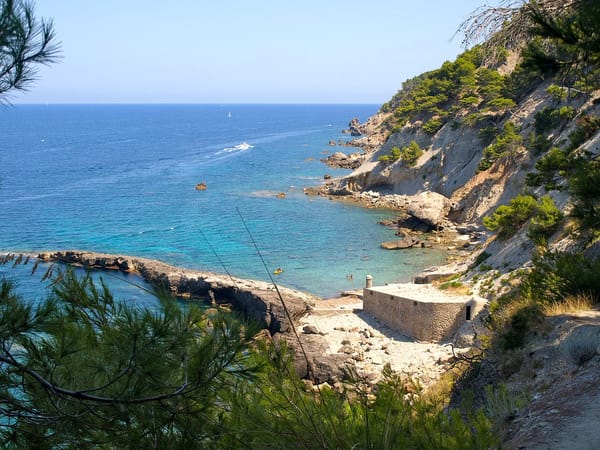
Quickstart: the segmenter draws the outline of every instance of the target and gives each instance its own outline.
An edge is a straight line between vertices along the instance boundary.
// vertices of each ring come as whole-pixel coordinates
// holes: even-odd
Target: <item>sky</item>
[[[26,93],[12,95],[11,103],[360,103],[381,104],[390,99],[401,87],[403,81],[423,72],[437,68],[446,60],[452,60],[462,51],[461,36],[455,34],[460,23],[474,10],[486,2],[482,0],[431,0],[427,1],[377,0],[251,0],[179,0],[171,2],[152,0],[35,0],[36,16],[53,20],[57,38],[61,42],[62,58],[58,63],[39,69],[37,80]]]

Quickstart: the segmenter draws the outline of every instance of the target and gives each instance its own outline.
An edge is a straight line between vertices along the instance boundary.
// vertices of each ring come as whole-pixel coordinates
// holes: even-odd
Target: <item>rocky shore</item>
[[[276,342],[284,340],[295,353],[295,365],[299,375],[307,379],[309,384],[338,384],[344,367],[351,366],[368,379],[374,381],[378,379],[385,364],[389,363],[394,370],[415,379],[425,386],[434,383],[447,368],[453,357],[451,347],[439,344],[416,342],[387,327],[363,312],[359,293],[338,299],[323,300],[308,294],[257,280],[246,280],[214,273],[189,270],[168,265],[159,261],[135,257],[72,250],[39,253],[38,259],[48,262],[59,262],[80,267],[101,270],[117,270],[138,275],[149,283],[161,284],[174,294],[185,298],[211,300],[220,305],[227,305],[264,326],[262,337]],[[281,294],[289,313],[290,321],[277,291]],[[303,352],[308,356],[309,365],[303,357]],[[412,285],[416,291],[423,286]]]
[[[400,250],[418,247],[423,248],[436,248],[448,250],[448,262],[462,260],[470,256],[475,249],[491,235],[481,225],[473,224],[456,224],[448,219],[454,207],[449,199],[438,193],[427,191],[414,195],[392,194],[385,194],[375,191],[349,192],[344,191],[340,192],[335,186],[339,186],[339,180],[333,180],[318,187],[311,187],[304,190],[305,194],[309,196],[325,196],[333,200],[352,202],[367,208],[377,208],[393,210],[397,212],[397,219],[379,223],[394,229],[398,239],[393,241],[381,242],[380,247],[389,250]]]

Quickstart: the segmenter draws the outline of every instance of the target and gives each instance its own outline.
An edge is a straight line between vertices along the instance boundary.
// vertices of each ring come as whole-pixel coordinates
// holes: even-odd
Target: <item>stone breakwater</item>
[[[256,280],[242,279],[214,273],[190,270],[176,267],[151,259],[73,250],[39,253],[38,258],[44,261],[54,261],[85,268],[100,270],[117,270],[138,275],[147,282],[165,287],[175,295],[179,296],[212,299],[218,304],[227,304],[247,318],[260,324],[267,333],[266,338],[271,339],[276,343],[283,342],[291,349],[294,355],[294,365],[300,377],[312,379],[316,382],[323,382],[337,378],[341,373],[340,358],[322,353],[327,346],[326,338],[322,335],[301,335],[302,349],[293,329],[300,326],[301,318],[310,314],[319,299],[309,294],[283,287]],[[285,302],[285,308],[279,296],[278,290]]]
[[[242,279],[214,273],[190,270],[172,266],[159,261],[143,258],[72,250],[40,253],[37,258],[46,261],[54,261],[86,268],[104,270],[116,270],[136,274],[149,283],[163,286],[175,295],[199,297],[207,299],[214,297],[216,302],[222,304],[231,304],[234,309],[242,313],[248,318],[258,322],[272,334],[290,332],[290,324],[281,301],[273,284],[255,280]],[[316,302],[317,298],[305,293],[277,286],[284,299],[291,318],[295,321],[307,313]]]

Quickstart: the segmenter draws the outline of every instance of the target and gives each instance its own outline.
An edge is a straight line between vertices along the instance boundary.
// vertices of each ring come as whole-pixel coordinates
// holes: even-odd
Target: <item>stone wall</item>
[[[474,318],[484,305],[484,300],[469,296],[446,295],[432,286],[426,285],[391,285],[363,289],[363,310],[395,330],[417,340],[424,341],[439,342],[447,340],[468,320]]]

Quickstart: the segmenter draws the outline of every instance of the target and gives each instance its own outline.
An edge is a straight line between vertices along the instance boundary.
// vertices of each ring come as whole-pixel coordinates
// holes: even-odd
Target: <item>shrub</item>
[[[485,227],[492,231],[498,231],[499,237],[504,238],[511,236],[530,218],[537,208],[537,202],[535,198],[529,195],[518,195],[509,202],[509,205],[500,205],[491,216],[484,217],[483,222]]]
[[[475,96],[472,95],[464,97],[460,100],[460,104],[464,106],[475,106],[479,104],[481,100],[478,96]]]
[[[535,114],[534,126],[536,133],[541,134],[552,130],[572,119],[575,115],[575,111],[573,107],[568,106],[564,106],[558,109],[550,107],[545,108]]]
[[[522,394],[517,394],[509,392],[505,384],[501,384],[495,388],[491,385],[486,385],[486,396],[484,408],[485,414],[494,423],[501,429],[502,424],[514,417],[515,412],[527,404],[527,398]]]
[[[430,134],[434,134],[443,126],[445,122],[438,118],[432,118],[423,125],[422,127],[424,131]]]
[[[401,159],[405,162],[407,166],[411,167],[415,165],[417,160],[423,155],[423,151],[417,143],[413,139],[408,146],[404,147],[401,151]]]
[[[484,261],[492,255],[486,251],[482,251],[476,258],[471,267],[470,266],[471,269],[476,267],[482,263]]]
[[[551,197],[545,196],[536,201],[534,197],[530,195],[518,195],[509,202],[509,205],[500,205],[491,216],[484,217],[483,223],[489,230],[498,232],[500,238],[505,238],[513,235],[527,220],[531,218],[531,223],[528,231],[528,235],[535,243],[539,244],[543,243],[545,238],[555,229],[563,218],[563,214],[555,205]]]
[[[583,225],[594,230],[600,230],[600,192],[598,188],[600,185],[600,161],[595,160],[589,161],[585,161],[579,160],[573,173],[569,178],[569,189],[576,201],[574,207],[572,214],[580,219]]]
[[[383,155],[379,157],[379,161],[381,161],[387,163],[391,163],[395,162],[399,159],[400,159],[401,154],[401,150],[396,146],[394,146],[390,151],[390,153],[386,155]]]
[[[586,141],[591,138],[596,131],[600,128],[600,116],[582,116],[577,122],[576,129],[570,134],[569,138],[571,142],[567,148],[567,152],[569,153],[577,148]]]
[[[499,134],[499,130],[495,125],[490,125],[480,129],[479,133],[479,137],[481,144],[485,147],[491,144],[494,140]]]
[[[487,105],[494,110],[499,111],[504,111],[515,107],[516,103],[511,99],[503,97],[498,97],[488,102]]]
[[[515,125],[511,122],[506,122],[502,133],[497,136],[492,144],[491,144],[484,150],[484,154],[479,166],[480,171],[486,170],[496,161],[501,157],[514,151],[522,144],[522,137],[517,132]]]
[[[528,232],[528,236],[537,244],[542,244],[550,233],[555,230],[558,225],[562,220],[563,216],[562,212],[556,207],[552,198],[548,196],[543,196],[538,202],[536,210],[531,220],[531,223]]]
[[[478,91],[480,95],[488,104],[501,96],[501,92],[505,89],[506,77],[500,74],[498,71],[486,68],[480,68],[477,74]]]
[[[551,84],[546,90],[547,93],[552,96],[555,101],[559,102],[564,101],[567,97],[567,89],[559,86],[555,84]]]
[[[521,306],[512,316],[509,321],[507,329],[501,335],[501,346],[505,351],[522,347],[531,329],[536,325],[542,322],[544,316],[541,306],[534,302]]]
[[[542,304],[561,303],[570,296],[581,295],[589,295],[596,303],[600,298],[600,258],[588,259],[583,254],[555,251],[544,251],[533,256],[533,268],[523,280],[522,291],[528,297]]]
[[[391,149],[390,154],[381,156],[379,157],[379,161],[386,163],[393,163],[399,160],[402,160],[406,166],[411,167],[415,165],[417,160],[423,153],[423,151],[417,143],[413,139],[410,144],[406,146],[401,149],[395,146]]]
[[[600,343],[600,338],[598,329],[595,327],[585,326],[581,326],[574,329],[568,337],[563,341],[562,349],[566,357],[570,359],[576,366],[581,366],[591,359],[597,354]]]
[[[545,156],[540,159],[535,165],[536,172],[531,172],[527,174],[526,181],[529,186],[540,186],[544,183],[547,190],[557,189],[556,179],[557,175],[565,176],[567,170],[572,164],[568,156],[560,149],[556,147],[552,147]]]
[[[552,147],[547,154],[536,163],[535,168],[541,172],[554,172],[563,170],[568,168],[570,164],[567,155],[560,149],[556,147]]]
[[[537,155],[542,154],[546,152],[550,149],[552,144],[550,139],[543,134],[539,134],[532,132],[529,137],[528,148],[532,152]]]

